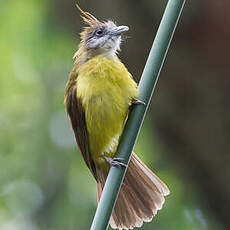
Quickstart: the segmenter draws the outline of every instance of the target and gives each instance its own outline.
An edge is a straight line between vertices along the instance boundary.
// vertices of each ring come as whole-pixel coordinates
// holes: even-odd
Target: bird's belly
[[[113,89],[114,90],[108,89],[103,89],[100,93],[94,94],[89,98],[87,105],[85,109],[86,122],[89,135],[90,150],[94,161],[99,161],[103,160],[102,157],[104,155],[111,157],[113,156],[116,150],[118,143],[118,139],[122,132],[128,110],[128,102],[118,93],[120,89]]]

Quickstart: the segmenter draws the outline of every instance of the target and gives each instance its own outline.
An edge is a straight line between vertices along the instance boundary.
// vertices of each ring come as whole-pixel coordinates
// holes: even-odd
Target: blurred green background
[[[51,0],[7,0],[0,2],[0,74],[0,128],[0,230],[78,230],[89,229],[96,207],[96,186],[78,151],[64,110],[63,99],[65,84],[73,64],[72,57],[77,48],[79,40],[78,34],[83,26],[78,13],[74,7],[75,1]],[[159,81],[154,97],[135,150],[154,172],[167,183],[171,191],[171,195],[167,197],[164,207],[151,222],[143,225],[142,230],[219,230],[230,229],[229,209],[230,205],[230,170],[229,163],[230,137],[229,133],[230,123],[230,73],[229,69],[230,33],[230,2],[226,0],[204,0],[202,1],[188,1],[184,10]],[[130,25],[129,38],[123,45],[120,56],[136,79],[139,79],[167,0],[143,0],[91,1],[77,1],[82,8],[91,12],[101,19],[113,19],[119,24]]]

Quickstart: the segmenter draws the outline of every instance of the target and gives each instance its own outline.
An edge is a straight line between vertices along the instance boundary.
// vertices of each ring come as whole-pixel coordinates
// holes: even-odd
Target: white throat
[[[110,39],[106,41],[105,42],[103,46],[101,48],[93,49],[88,50],[88,55],[90,58],[94,57],[98,55],[103,55],[110,58],[116,56],[119,50],[120,52],[121,37],[119,37],[115,39]]]

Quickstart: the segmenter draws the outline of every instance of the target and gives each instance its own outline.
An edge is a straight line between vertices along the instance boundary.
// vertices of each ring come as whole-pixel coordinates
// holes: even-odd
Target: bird
[[[132,76],[118,56],[124,33],[129,30],[128,26],[121,25],[119,26],[111,20],[103,21],[99,20],[92,14],[83,10],[76,4],[85,25],[80,35],[80,42],[77,50],[73,57],[74,61],[74,65],[66,85],[64,100],[65,108],[79,148],[85,162],[97,182],[97,201],[99,201],[109,170],[111,166],[122,167],[127,167],[127,171],[116,203],[109,222],[110,226],[114,229],[131,229],[142,226],[143,222],[150,222],[152,219],[162,207],[165,201],[164,197],[170,193],[167,185],[158,178],[140,159],[133,151],[130,162],[128,166],[123,163],[121,159],[115,157],[116,150],[127,119],[129,115],[130,109],[133,105],[144,106],[144,103],[138,100],[138,87]]]

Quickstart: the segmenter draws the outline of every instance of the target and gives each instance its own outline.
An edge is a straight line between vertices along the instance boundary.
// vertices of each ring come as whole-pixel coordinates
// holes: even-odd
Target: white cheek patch
[[[93,37],[87,41],[87,48],[90,49],[96,49],[102,47],[105,42],[105,40],[102,36],[102,38],[97,38]]]
[[[87,48],[90,49],[95,49],[99,44],[97,39],[93,38],[91,38],[91,39],[87,41]]]

